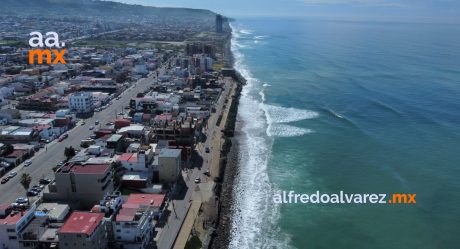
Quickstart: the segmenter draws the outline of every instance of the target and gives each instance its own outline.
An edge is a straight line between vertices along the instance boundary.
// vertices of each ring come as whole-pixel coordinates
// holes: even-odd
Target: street
[[[202,159],[203,164],[199,168],[194,165],[183,172],[184,180],[187,186],[187,191],[183,199],[179,199],[173,200],[174,204],[174,209],[171,213],[166,224],[162,230],[157,243],[158,249],[168,249],[172,248],[186,215],[192,200],[196,200],[204,202],[213,196],[213,187],[214,183],[212,179],[204,175],[205,171],[210,171],[213,160],[220,160],[219,156],[215,159],[212,155],[221,155],[218,153],[212,153],[215,149],[220,150],[220,148],[215,148],[212,146],[213,140],[221,137],[215,134],[215,132],[221,132],[217,128],[216,123],[219,116],[222,112],[224,103],[231,87],[228,81],[225,81],[225,87],[216,104],[215,103],[216,112],[211,115],[208,120],[208,127],[204,133],[207,137],[206,141],[195,148],[197,153]],[[194,180],[199,177],[201,179],[201,183],[196,184]],[[206,147],[210,148],[211,152],[209,153],[204,152]],[[211,172],[211,175],[217,175],[217,173]],[[172,210],[172,205],[169,206]]]
[[[112,105],[109,105],[107,109],[97,112],[90,118],[84,120],[86,124],[81,126],[81,120],[74,128],[67,132],[68,138],[59,143],[56,139],[47,145],[47,149],[43,148],[31,158],[32,164],[28,167],[23,167],[23,163],[10,171],[14,171],[19,174],[11,179],[5,184],[0,184],[0,203],[13,203],[18,196],[25,196],[26,191],[20,183],[21,174],[26,173],[30,174],[32,181],[31,186],[37,184],[40,178],[49,178],[54,179],[52,168],[59,162],[65,159],[64,152],[65,147],[73,146],[75,149],[79,149],[81,140],[90,136],[94,132],[88,129],[90,126],[99,127],[104,127],[107,122],[112,122],[116,117],[117,113],[126,112],[123,107],[129,104],[130,99],[136,96],[138,92],[142,92],[150,87],[157,75],[154,73],[147,78],[142,78],[121,94],[119,100],[115,99],[112,100]],[[99,125],[94,124],[96,120],[99,120]]]

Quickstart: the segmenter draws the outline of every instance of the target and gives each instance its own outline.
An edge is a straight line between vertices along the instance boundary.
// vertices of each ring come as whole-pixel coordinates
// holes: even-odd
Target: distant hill
[[[43,15],[61,17],[90,17],[116,19],[124,18],[133,19],[168,18],[184,17],[209,21],[214,20],[216,14],[212,11],[200,9],[180,8],[158,7],[152,7],[146,6],[125,4],[117,2],[93,0],[1,0],[0,7],[0,15],[41,16]]]

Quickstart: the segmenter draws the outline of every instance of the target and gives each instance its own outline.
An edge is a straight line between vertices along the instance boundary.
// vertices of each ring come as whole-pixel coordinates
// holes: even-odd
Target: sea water
[[[235,183],[235,201],[230,249],[274,248],[350,248],[354,249],[383,248],[460,248],[460,29],[459,25],[413,23],[353,22],[289,18],[252,18],[233,21],[232,51],[235,57],[235,66],[248,81],[241,98],[238,118],[242,128],[239,173]],[[319,191],[323,193],[416,193],[416,205],[334,204],[273,204],[272,195],[283,190],[309,194]]]

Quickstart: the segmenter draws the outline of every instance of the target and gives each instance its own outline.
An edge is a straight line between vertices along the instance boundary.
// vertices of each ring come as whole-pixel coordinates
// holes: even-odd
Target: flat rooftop
[[[110,169],[111,165],[109,164],[88,164],[84,165],[76,164],[70,163],[72,164],[67,164],[61,167],[56,173],[69,173],[71,172],[79,174],[102,174],[106,172]]]
[[[71,215],[67,220],[60,230],[60,233],[67,233],[82,234],[91,235],[102,221],[104,217],[104,213],[94,213],[75,211]]]

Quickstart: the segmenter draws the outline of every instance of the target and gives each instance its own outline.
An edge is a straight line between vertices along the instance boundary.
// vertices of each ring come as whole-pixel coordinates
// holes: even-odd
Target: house
[[[143,150],[142,152],[136,153],[124,153],[117,159],[121,164],[123,168],[129,171],[145,171],[147,167],[145,156],[145,152]]]
[[[21,208],[14,208],[9,205],[1,204],[0,207],[0,248],[17,249],[22,248],[19,242],[20,236],[21,233],[28,223],[34,218],[34,214],[36,206],[34,203],[29,210]]]
[[[59,237],[59,243],[61,248],[72,249],[79,249],[83,248],[88,249],[107,249],[107,239],[104,218],[104,213],[93,213],[76,211],[71,214],[59,231],[58,235]]]
[[[161,216],[165,203],[165,194],[130,194],[127,199],[122,205],[115,217],[115,221],[113,221],[114,233],[115,242],[126,249],[145,249],[153,238],[154,229],[156,222]]]
[[[76,162],[72,162],[64,165],[55,171],[55,181],[44,190],[43,195],[43,199],[50,201],[68,201],[71,207],[90,208],[104,196],[106,192],[113,192],[113,185],[112,164],[85,164]]]
[[[21,232],[19,238],[19,242],[23,248],[34,248],[47,249],[56,248],[59,243],[57,233],[70,212],[69,206],[65,204],[51,203],[39,203],[36,209],[34,217],[24,228]]]

